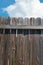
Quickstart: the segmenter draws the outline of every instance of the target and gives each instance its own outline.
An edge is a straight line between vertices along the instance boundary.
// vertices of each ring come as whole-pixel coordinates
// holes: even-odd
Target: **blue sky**
[[[41,3],[43,3],[43,0],[40,0]]]
[[[15,0],[0,0],[0,12],[0,16],[4,16],[4,17],[8,16],[8,13],[7,12],[3,12],[1,9],[2,8],[4,8],[10,5],[15,3]],[[43,3],[43,0],[40,0],[41,3]]]
[[[0,16],[4,16],[4,17],[8,16],[8,13],[7,12],[3,12],[1,9],[2,8],[4,8],[12,4],[14,4],[15,0],[0,0],[0,12]]]

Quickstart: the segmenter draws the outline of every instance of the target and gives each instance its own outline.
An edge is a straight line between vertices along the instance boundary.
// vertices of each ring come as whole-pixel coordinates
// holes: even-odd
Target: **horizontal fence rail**
[[[8,18],[0,17],[0,65],[43,65],[43,19],[39,18],[40,17],[36,18],[24,18],[20,17],[18,18],[14,18],[6,17]]]
[[[0,17],[0,30],[1,28],[4,29],[43,29],[43,19],[39,18],[40,17],[36,18],[24,18],[20,17],[18,18],[14,18],[6,17],[8,18]]]

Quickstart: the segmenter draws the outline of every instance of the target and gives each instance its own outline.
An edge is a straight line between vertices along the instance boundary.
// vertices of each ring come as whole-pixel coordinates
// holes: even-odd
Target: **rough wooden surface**
[[[16,42],[16,50],[17,48],[16,55],[16,65],[19,64],[17,65],[22,65],[22,44],[23,46],[22,39],[22,34],[20,30],[17,35]],[[19,44],[19,42],[20,42],[20,43]]]
[[[43,29],[43,25],[42,27],[43,23],[43,18],[41,19],[40,17],[36,18],[32,18],[34,17],[30,18],[21,18],[23,17],[16,18],[12,18],[8,17],[4,18],[5,17],[0,17],[0,29]]]
[[[9,65],[15,65],[15,53],[16,49],[15,46],[16,40],[16,36],[14,32],[16,31],[12,31],[12,34],[10,34],[10,41],[11,39],[10,44],[10,50],[9,55],[10,53],[9,58]]]
[[[4,22],[5,22],[5,25],[10,25],[10,19],[11,21],[10,17],[7,17]]]
[[[0,17],[0,25],[4,25],[4,18],[2,17]]]
[[[30,35],[30,65],[33,65],[33,35]]]
[[[9,17],[6,18],[6,19],[2,17],[0,17],[0,65],[43,65],[43,19],[39,18],[40,17],[36,18],[29,18],[31,19],[27,18],[21,18],[23,17],[16,18],[12,18],[12,19]]]
[[[41,40],[40,38],[41,48],[41,65],[43,65],[43,34],[41,34]],[[43,33],[43,30],[41,30],[41,33]]]
[[[38,33],[39,34],[35,34],[39,31],[36,32],[35,30],[33,30],[34,32],[34,35],[33,32],[31,32],[30,30],[31,34],[29,34],[29,30],[18,30],[17,29],[18,33],[19,34],[15,34],[15,32],[16,30],[12,30],[10,30],[14,32],[9,34],[6,32],[6,29],[5,32],[6,33],[8,34],[4,34],[4,37],[3,36],[3,34],[0,34],[0,53],[1,51],[0,56],[0,65],[28,65],[28,64],[31,65],[38,65],[42,64],[43,65],[43,60],[42,62],[43,56],[43,36]],[[2,47],[3,49],[4,52],[2,54]],[[4,41],[2,44],[3,39],[4,38]],[[2,45],[4,43],[4,48]],[[9,31],[8,29],[7,31]],[[4,55],[3,56],[3,54],[4,54]],[[2,61],[2,59],[3,59],[3,60]],[[1,64],[1,63],[2,63],[3,64]]]
[[[3,34],[0,34],[0,65],[3,65],[3,48],[2,43],[3,39],[2,38]]]
[[[34,54],[33,58],[34,60],[33,61],[33,65],[35,64],[36,65],[41,65],[41,48],[40,43],[41,45],[40,40],[41,39],[39,34],[37,35],[38,34],[34,35],[34,50],[33,48],[34,53],[32,54]]]

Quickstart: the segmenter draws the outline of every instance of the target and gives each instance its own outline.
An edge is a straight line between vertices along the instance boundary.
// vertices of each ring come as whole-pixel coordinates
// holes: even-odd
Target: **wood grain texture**
[[[11,25],[17,25],[18,21],[17,20],[19,19],[15,18],[12,18],[12,22]]]
[[[4,21],[6,25],[12,24],[10,25],[17,25],[15,24],[20,25],[27,25],[38,26],[43,25],[43,21],[42,23],[43,19],[43,18],[41,19],[40,17],[34,18],[35,17],[27,18],[23,18],[21,17],[17,18],[13,17],[13,18],[8,17],[4,18],[5,17],[0,17],[0,22],[1,20],[0,25],[2,25],[3,24],[4,26]]]
[[[36,19],[35,24],[36,26],[40,26],[41,24],[41,18],[39,17],[37,18]]]
[[[0,65],[43,65],[43,25],[42,27],[43,23],[43,19],[39,18],[41,17],[35,18],[31,17],[33,18],[21,18],[23,17],[16,18],[12,18],[12,19],[9,17],[5,18],[5,19],[2,17],[0,17],[0,29],[3,29],[3,33],[2,35],[2,30],[0,30]]]
[[[17,25],[23,25],[23,18],[21,17],[19,17],[17,21]]]
[[[33,26],[35,22],[35,18],[30,18],[30,26]]]
[[[40,40],[41,46],[41,65],[43,65],[43,30],[41,30],[41,40],[40,38],[41,42]]]
[[[3,38],[2,40],[3,34],[0,34],[0,65],[3,65],[3,48],[2,44]]]
[[[41,20],[41,26],[43,26],[43,17]]]
[[[40,39],[40,35],[38,34],[39,35],[35,34],[34,37],[34,47],[33,52],[34,50],[34,57],[33,55],[34,60],[33,60],[35,65],[41,65],[41,46]]]
[[[4,25],[4,17],[0,17],[0,25]]]
[[[9,65],[9,52],[10,40],[10,35],[9,34],[5,34],[5,56],[4,61],[4,65]]]
[[[5,25],[10,25],[10,19],[11,21],[10,17],[6,17],[5,21]]]
[[[32,33],[30,36],[30,65],[33,65],[33,42],[34,38]]]
[[[23,45],[24,53],[24,65],[30,65],[30,45],[29,34],[27,30],[23,32],[25,33],[24,37],[24,43],[23,41],[24,47]],[[28,34],[27,35],[27,33],[28,33]]]
[[[11,39],[10,44],[10,50],[9,54],[10,52],[9,64],[10,65],[15,65],[15,54],[16,48],[15,48],[16,36],[15,34],[10,34],[10,41]]]
[[[30,19],[28,18],[24,18],[23,21],[23,25],[30,25]]]
[[[16,40],[16,65],[22,65],[22,44],[23,46],[22,40],[22,36],[21,31],[18,31],[18,34]],[[20,34],[19,35],[19,33],[20,33]]]

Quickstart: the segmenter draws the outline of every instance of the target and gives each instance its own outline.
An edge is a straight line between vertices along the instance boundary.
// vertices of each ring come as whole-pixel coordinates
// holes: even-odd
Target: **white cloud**
[[[5,8],[3,8],[4,13],[6,11],[9,15],[11,17],[33,17],[31,16],[36,17],[43,17],[43,3],[39,3],[41,2],[38,0],[14,0],[17,2],[15,3],[14,4],[9,6]]]

